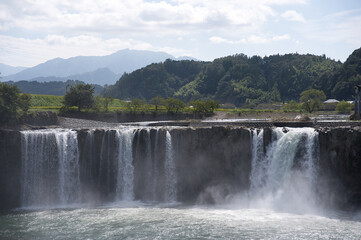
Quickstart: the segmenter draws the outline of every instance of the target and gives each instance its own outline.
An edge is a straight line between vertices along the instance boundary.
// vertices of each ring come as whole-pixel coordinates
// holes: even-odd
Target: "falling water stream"
[[[177,200],[176,195],[177,178],[176,173],[176,167],[174,159],[174,154],[172,144],[172,140],[171,135],[169,131],[167,131],[166,134],[166,139],[165,160],[165,180],[166,184],[165,199],[166,202],[174,202]]]
[[[45,131],[26,131],[22,132],[22,158],[23,164],[22,195],[22,206],[26,207],[37,206],[51,206],[54,202],[60,205],[64,205],[80,202],[81,190],[80,186],[78,146],[76,131],[47,130]]]
[[[308,212],[317,208],[314,193],[315,180],[317,173],[318,157],[318,144],[317,140],[318,133],[312,128],[291,128],[284,132],[281,128],[276,128],[272,133],[275,140],[270,143],[268,147],[264,149],[263,131],[259,132],[253,131],[253,148],[250,195],[252,199],[251,204],[252,207],[262,207],[281,210],[300,212]],[[300,156],[296,156],[297,152],[301,152]]]
[[[128,129],[123,131],[119,130],[116,131],[116,136],[118,147],[117,157],[118,159],[118,165],[116,191],[116,200],[120,201],[121,200],[130,201],[134,200],[134,195],[133,191],[134,185],[133,180],[134,182],[134,168],[132,162],[133,161],[132,144],[134,136],[134,129]]]

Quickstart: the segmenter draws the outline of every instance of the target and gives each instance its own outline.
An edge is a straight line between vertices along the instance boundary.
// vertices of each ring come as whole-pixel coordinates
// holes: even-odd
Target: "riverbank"
[[[121,125],[136,126],[172,126],[195,127],[230,126],[236,126],[248,128],[283,127],[311,127],[320,130],[324,129],[342,127],[357,128],[361,126],[361,121],[352,121],[348,120],[348,115],[324,114],[314,114],[309,117],[299,115],[299,113],[267,113],[263,112],[242,114],[237,113],[217,112],[211,115],[181,114],[161,114],[157,115],[151,114],[138,114],[92,113],[77,113],[59,116],[55,112],[47,111],[30,114],[5,126],[0,129],[17,130],[39,129],[56,128],[73,128],[77,129],[86,128],[93,128],[116,127]]]

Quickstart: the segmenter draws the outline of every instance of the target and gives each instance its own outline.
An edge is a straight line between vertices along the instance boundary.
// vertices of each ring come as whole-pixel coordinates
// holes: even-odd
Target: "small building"
[[[339,103],[339,101],[335,99],[329,99],[323,102],[325,104],[335,104]]]
[[[338,100],[334,99],[327,99],[327,100],[323,102],[322,110],[327,111],[335,111],[336,107],[339,102]]]
[[[360,119],[361,109],[361,85],[356,85],[355,88],[355,119]]]

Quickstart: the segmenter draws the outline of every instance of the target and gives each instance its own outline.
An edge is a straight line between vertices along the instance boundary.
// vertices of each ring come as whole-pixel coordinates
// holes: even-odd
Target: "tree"
[[[336,107],[336,111],[340,113],[344,113],[349,114],[351,112],[353,104],[347,102],[343,100],[337,104]]]
[[[182,101],[178,99],[172,98],[170,98],[166,100],[166,108],[168,112],[172,112],[173,114],[173,112],[177,113],[183,109],[184,109],[185,105],[186,104]]]
[[[163,105],[165,101],[165,99],[158,95],[158,96],[155,97],[150,100],[150,103],[156,106],[154,107],[156,108],[155,110],[157,113],[158,107],[158,106]]]
[[[74,106],[78,107],[78,111],[80,111],[85,108],[92,108],[94,105],[94,95],[93,97],[94,92],[94,88],[92,85],[88,84],[78,84],[75,86],[71,86],[69,90],[65,95],[64,98],[64,104],[65,106],[70,107]]]
[[[18,104],[19,108],[24,112],[22,113],[27,113],[31,105],[31,100],[32,96],[31,95],[26,93],[22,93],[22,95],[21,93],[18,99]]]
[[[104,109],[107,113],[109,109],[109,106],[113,101],[114,100],[111,96],[107,96],[109,97],[106,97],[103,99],[103,103]]]
[[[282,108],[282,110],[286,112],[289,111],[293,112],[300,111],[302,107],[301,104],[297,103],[295,100],[291,100],[289,103],[285,104]]]
[[[317,110],[322,104],[322,103],[326,98],[326,97],[323,91],[314,89],[310,89],[310,90],[303,91],[300,96],[300,102],[304,103],[302,105],[305,110],[310,113],[311,113]]]
[[[280,90],[279,92],[278,87],[278,86],[277,82],[275,82],[272,88],[271,95],[272,101],[275,102],[280,102],[281,100]]]
[[[127,107],[130,111],[131,112],[135,113],[136,112],[140,110],[144,107],[145,103],[145,101],[140,99],[133,99],[132,101],[127,104]]]
[[[197,100],[196,101],[192,101],[188,104],[193,106],[193,110],[194,112],[203,113],[213,113],[215,109],[219,107],[219,105],[216,101],[212,100],[203,101]]]
[[[18,115],[18,109],[20,109],[25,113],[27,112],[30,106],[30,102],[31,96],[28,94],[21,94],[19,90],[16,86],[5,84],[4,84],[0,82],[0,124],[3,124],[7,122],[13,118],[16,118]]]

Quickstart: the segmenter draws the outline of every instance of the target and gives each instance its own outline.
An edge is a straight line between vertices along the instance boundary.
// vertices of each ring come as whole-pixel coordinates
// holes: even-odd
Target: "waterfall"
[[[253,130],[253,145],[252,168],[250,179],[251,183],[250,193],[251,197],[251,205],[258,207],[266,207],[284,210],[305,211],[310,211],[315,207],[314,184],[317,167],[317,132],[310,128],[288,129],[288,132],[283,132],[282,128],[277,128],[273,130],[274,140],[268,147],[265,154],[262,149],[263,145],[263,137],[262,130],[258,135]]]
[[[118,161],[117,181],[116,188],[116,200],[123,200],[132,201],[134,198],[134,174],[133,159],[132,146],[134,135],[134,129],[126,129],[124,130],[116,130],[116,137],[118,144],[118,157],[117,155]]]
[[[56,140],[58,148],[59,174],[60,182],[60,186],[59,190],[60,200],[61,204],[74,203],[79,203],[81,194],[79,169],[78,148],[77,136],[76,132],[72,131],[62,132],[56,134]]]
[[[265,178],[264,180],[265,176],[264,174],[266,170],[263,168],[267,165],[260,162],[264,159],[264,154],[263,133],[263,129],[259,132],[256,130],[251,131],[252,135],[252,165],[250,177],[251,181],[250,180],[251,184],[250,189],[252,194],[258,188],[262,185],[264,184]]]
[[[191,189],[194,181],[189,181],[183,175],[177,176],[177,172],[183,172],[182,168],[177,169],[176,162],[174,143],[178,140],[173,138],[171,131],[164,128],[151,128],[139,129],[128,126],[117,129],[82,130],[78,131],[59,129],[21,132],[22,164],[22,187],[21,200],[24,207],[65,205],[77,203],[99,203],[117,201],[131,201],[136,200],[174,202],[180,200],[177,195],[184,187]],[[289,128],[287,132],[280,128],[274,128],[271,136],[264,130],[253,130],[249,132],[251,138],[252,154],[249,176],[249,198],[251,207],[263,207],[283,210],[304,211],[311,211],[317,204],[315,189],[318,171],[318,133],[310,128]],[[207,176],[211,182],[213,176]],[[196,156],[194,161],[199,161]]]
[[[21,131],[22,147],[22,187],[21,202],[23,207],[50,205],[80,203],[81,196],[78,149],[77,134],[75,131],[46,130],[44,131]]]
[[[165,167],[164,165],[165,173],[166,188],[165,191],[165,200],[168,202],[175,202],[177,199],[177,195],[176,188],[177,184],[176,165],[175,165],[173,149],[172,144],[172,140],[171,135],[169,131],[166,131],[166,139],[165,160]]]

